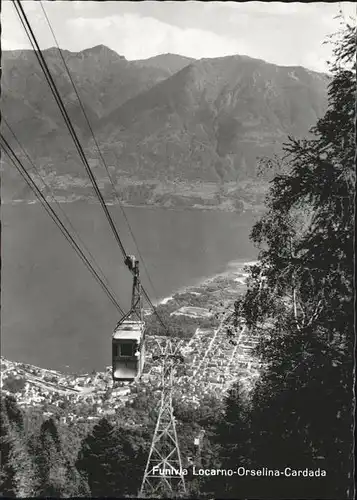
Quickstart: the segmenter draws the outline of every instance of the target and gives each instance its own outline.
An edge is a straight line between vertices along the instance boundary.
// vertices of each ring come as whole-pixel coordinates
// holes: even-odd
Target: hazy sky
[[[353,2],[330,3],[318,2],[311,3],[255,2],[238,3],[230,2],[136,2],[44,1],[43,4],[61,47],[73,51],[77,51],[100,44],[104,44],[130,60],[147,58],[162,53],[174,53],[196,58],[243,54],[281,65],[299,65],[318,71],[327,71],[326,61],[331,55],[331,46],[322,44],[328,35],[338,31],[339,21],[333,18],[338,14],[340,5],[347,19],[351,15],[356,16],[356,8]],[[12,4],[9,0],[3,0],[2,5],[2,50],[25,48],[31,48]],[[42,48],[55,46],[39,2],[27,1],[22,3]]]

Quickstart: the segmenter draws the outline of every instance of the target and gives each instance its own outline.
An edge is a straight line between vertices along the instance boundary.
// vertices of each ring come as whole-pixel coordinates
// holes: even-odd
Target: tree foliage
[[[5,496],[12,497],[27,497],[34,496],[37,490],[35,469],[32,457],[29,451],[24,428],[24,419],[21,411],[18,407],[15,399],[10,396],[5,396],[1,401],[1,428],[0,439],[1,459],[0,490]]]
[[[6,378],[3,385],[3,389],[8,391],[14,394],[23,390],[26,384],[25,378],[21,378],[17,377],[11,375]]]
[[[38,437],[32,441],[32,452],[36,461],[36,470],[38,481],[38,496],[55,497],[62,497],[85,496],[89,493],[88,487],[64,452],[62,446],[61,438],[54,420],[51,418],[42,423]]]
[[[260,334],[259,354],[264,368],[249,401],[238,386],[232,388],[223,404],[208,396],[199,409],[181,401],[175,401],[175,416],[183,457],[192,456],[196,464],[206,468],[245,469],[323,469],[328,472],[325,478],[218,477],[188,479],[188,485],[191,496],[212,496],[230,498],[289,498],[332,499],[352,498],[353,382],[354,306],[353,255],[355,185],[355,133],[354,129],[356,70],[355,55],[356,28],[347,24],[337,38],[331,72],[328,110],[311,131],[312,136],[305,140],[288,139],[283,159],[274,159],[268,162],[275,172],[266,203],[267,211],[254,227],[251,236],[260,251],[258,264],[250,269],[247,292],[235,304],[236,315],[241,314],[251,331]],[[87,434],[88,422],[84,430],[60,428],[54,419],[45,420],[37,414],[25,418],[12,396],[2,397],[0,437],[1,457],[0,489],[8,497],[75,497],[79,496],[106,497],[136,496],[139,490],[152,436],[156,415],[156,399],[154,394],[141,392],[131,407],[124,408],[121,413],[123,424],[111,423],[104,417]],[[179,336],[186,336],[187,332],[214,320],[171,317],[169,307],[161,311]],[[78,443],[83,438],[75,464],[69,449],[75,435]],[[152,316],[149,328],[160,334],[160,326]],[[205,430],[199,451],[195,448],[194,439]]]
[[[87,436],[84,440],[76,462],[76,467],[81,474],[88,482],[91,493],[93,497],[108,496],[116,497],[119,490],[119,486],[116,475],[117,469],[117,461],[116,444],[113,439],[114,427],[103,417],[93,429],[92,433]]]
[[[327,479],[308,481],[301,479],[296,481],[263,479],[253,482],[243,479],[232,493],[266,498],[350,498],[352,494],[353,392],[354,296],[353,268],[354,264],[355,146],[356,27],[346,24],[335,41],[334,62],[331,66],[331,79],[328,90],[329,103],[327,111],[311,131],[313,137],[303,140],[289,138],[282,162],[271,161],[277,172],[272,181],[266,203],[267,211],[255,225],[251,237],[259,250],[259,263],[251,268],[246,295],[239,301],[239,310],[252,332],[259,333],[261,339],[258,351],[265,368],[254,394],[244,426],[240,421],[241,405],[230,398],[227,403],[226,425],[237,425],[237,438],[229,445],[222,445],[227,455],[247,462],[251,468],[269,467],[282,469],[290,464],[299,469],[319,467],[327,471]],[[223,444],[226,435],[221,428],[218,433]],[[236,413],[227,411],[233,403]]]
[[[136,495],[139,490],[150,443],[148,434],[137,428],[116,427],[103,417],[95,426],[92,431],[83,441],[76,463],[76,467],[88,482],[92,497],[120,497],[126,495]]]

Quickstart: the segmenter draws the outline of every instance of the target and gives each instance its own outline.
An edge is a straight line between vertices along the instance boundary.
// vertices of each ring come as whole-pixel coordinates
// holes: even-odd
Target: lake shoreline
[[[100,370],[111,362],[110,338],[114,327],[120,318],[116,310],[55,225],[39,204],[3,205],[3,298],[2,325],[3,329],[2,354],[7,358],[47,368],[71,372]],[[180,303],[202,304],[211,297],[215,300],[213,291],[220,287],[219,281],[199,297],[199,286],[206,286],[223,274],[237,272],[245,263],[254,259],[257,253],[249,239],[253,220],[250,216],[216,212],[167,210],[148,210],[127,208],[126,212],[145,262],[142,266],[142,281],[157,305],[173,295],[197,289],[195,295],[180,298]],[[126,311],[130,306],[132,283],[99,206],[82,203],[68,203],[65,212],[81,239],[92,254],[117,295],[120,306]],[[126,251],[137,256],[137,250],[119,207],[111,208]],[[146,273],[146,267],[155,286],[153,293]],[[169,301],[165,314],[169,314],[176,303]],[[238,289],[241,283],[231,281],[230,288]]]
[[[241,286],[237,286],[237,296],[245,287],[243,281],[248,275],[246,268],[257,263],[257,260],[252,261],[248,261],[245,259],[233,260],[227,264],[226,269],[222,272],[217,273],[211,276],[200,279],[197,283],[185,286],[177,290],[170,296],[159,299],[154,305],[156,307],[168,304],[170,301],[175,300],[175,296],[179,296],[186,293],[197,294],[201,294],[194,290],[201,289],[203,292],[208,285],[216,284],[221,278],[226,278],[229,280],[237,281],[239,276],[245,277],[240,282]],[[88,372],[67,372],[63,369],[54,370],[29,363],[28,365],[39,369],[40,370],[53,373],[60,373],[65,376],[69,375],[82,376],[90,375]],[[2,359],[20,365],[21,364],[27,365],[24,362],[6,358],[1,356]],[[104,371],[109,367],[104,367],[99,372]]]
[[[260,204],[251,208],[241,210],[231,209],[233,208],[218,205],[210,206],[196,205],[188,205],[184,207],[180,207],[148,204],[136,205],[123,202],[119,203],[114,201],[115,202],[106,202],[107,207],[112,207],[132,208],[141,209],[156,209],[181,212],[184,211],[220,212],[225,213],[235,213],[238,215],[257,215],[263,212],[263,208]],[[87,203],[91,205],[100,205],[99,201],[90,199],[77,198],[69,200],[64,199],[54,202],[53,199],[46,201],[51,205],[61,204],[66,205],[76,203]],[[38,200],[12,200],[2,201],[2,205],[32,205],[42,203]]]
[[[218,281],[220,278],[237,279],[238,275],[242,275],[245,279],[248,275],[246,269],[247,267],[258,264],[258,260],[252,260],[248,261],[245,259],[241,259],[237,260],[234,260],[228,263],[225,270],[221,272],[216,273],[213,275],[202,278],[195,283],[190,285],[184,286],[177,290],[171,295],[160,299],[154,303],[155,307],[162,305],[166,305],[169,301],[174,300],[175,295],[181,295],[185,293],[192,293],[192,289],[202,288]]]

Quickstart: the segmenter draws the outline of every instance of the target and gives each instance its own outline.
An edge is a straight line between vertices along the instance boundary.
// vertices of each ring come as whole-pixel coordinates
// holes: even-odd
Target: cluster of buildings
[[[113,415],[128,402],[132,402],[138,391],[146,386],[159,387],[161,380],[161,363],[157,356],[166,342],[166,337],[152,336],[147,339],[147,352],[145,368],[140,382],[133,383],[125,382],[113,386],[110,366],[104,372],[88,375],[67,375],[54,371],[1,359],[1,386],[4,393],[10,392],[6,382],[8,378],[26,381],[21,390],[16,393],[18,404],[23,407],[40,407],[45,410],[44,414],[49,416],[58,408],[64,410],[63,421],[95,420],[108,415]],[[234,382],[239,380],[249,392],[259,375],[259,365],[253,356],[252,352],[257,342],[257,338],[252,338],[245,329],[235,334],[232,340],[228,336],[223,322],[216,330],[198,328],[190,340],[171,339],[174,348],[178,343],[184,362],[178,365],[176,370],[175,387],[182,399],[197,404],[207,395],[223,396]],[[83,406],[87,406],[88,410],[83,416]],[[78,413],[74,410],[78,407]]]
[[[259,364],[254,356],[253,351],[257,343],[257,339],[250,338],[245,328],[240,332],[236,332],[232,338],[228,336],[226,327],[223,325],[214,331],[198,329],[193,337],[184,349],[185,356],[191,359],[190,365],[183,376],[179,377],[179,386],[184,388],[182,397],[198,403],[203,396],[215,394],[218,398],[224,396],[233,383],[239,381],[243,389],[249,392],[259,376]]]
[[[131,389],[119,387],[119,391],[112,391],[111,366],[104,372],[81,375],[64,374],[53,370],[49,370],[31,365],[11,361],[1,358],[1,389],[3,394],[15,394],[20,407],[39,407],[45,410],[43,415],[50,416],[58,409],[82,409],[85,404],[93,415],[87,415],[87,419],[94,419],[111,413],[124,404]],[[64,420],[72,421],[78,417],[75,412],[67,411]]]
[[[132,402],[138,393],[146,387],[159,387],[161,380],[161,362],[156,357],[160,352],[166,341],[166,337],[149,337],[147,341],[147,357],[144,371],[140,382],[133,383],[125,382],[113,386],[110,366],[106,371],[90,375],[66,375],[55,371],[8,361],[2,358],[1,385],[4,393],[9,393],[6,382],[8,378],[25,380],[23,388],[15,394],[18,404],[23,407],[38,407],[44,410],[44,416],[49,417],[61,409],[63,422],[97,420],[104,416],[113,415],[128,402]],[[228,337],[225,327],[223,326],[214,331],[198,328],[194,336],[188,341],[172,339],[174,347],[178,342],[184,362],[176,367],[175,389],[182,400],[197,404],[207,395],[222,397],[236,380],[241,380],[248,392],[259,375],[259,366],[251,354],[257,341],[249,337],[245,331],[237,334],[232,343]]]
[[[233,273],[225,273],[206,283],[185,292],[194,295],[201,295],[200,291],[209,295],[208,308],[189,305],[181,307],[172,314],[201,318],[213,316],[222,320],[218,328],[198,328],[190,340],[173,338],[172,343],[174,347],[179,343],[179,351],[183,358],[183,362],[177,366],[175,381],[177,391],[183,400],[198,404],[203,397],[211,395],[222,397],[235,381],[240,381],[242,387],[249,393],[259,375],[259,364],[254,357],[253,351],[258,341],[244,326],[229,334],[225,320],[232,305],[232,299],[236,297],[237,285],[244,286],[246,275],[240,266]],[[132,402],[138,393],[144,392],[150,388],[159,388],[161,381],[161,362],[157,356],[161,354],[167,338],[159,336],[148,336],[146,342],[146,357],[144,370],[140,380],[133,383],[124,382],[113,384],[110,366],[103,372],[81,375],[64,374],[53,370],[49,370],[26,364],[13,362],[1,357],[1,386],[3,393],[15,392],[19,405],[25,407],[41,407],[48,416],[57,408],[65,410],[62,418],[66,421],[85,419],[94,420],[106,415],[111,415],[128,402]],[[22,382],[19,390],[11,390],[9,379]]]
[[[176,366],[175,389],[183,400],[197,405],[206,396],[214,395],[220,398],[225,395],[234,382],[239,381],[241,389],[248,394],[254,386],[255,381],[259,378],[260,364],[253,352],[258,342],[258,338],[249,334],[244,326],[241,331],[237,331],[231,339],[227,333],[227,328],[222,320],[221,326],[216,329],[197,329],[193,337],[188,342],[176,338],[171,340],[174,347],[179,343],[179,351],[183,356],[183,363]],[[147,348],[147,355],[145,367],[142,377],[142,383],[150,384],[154,387],[160,385],[161,375],[161,367],[160,362],[156,357],[161,351],[166,341],[166,337],[149,337]]]

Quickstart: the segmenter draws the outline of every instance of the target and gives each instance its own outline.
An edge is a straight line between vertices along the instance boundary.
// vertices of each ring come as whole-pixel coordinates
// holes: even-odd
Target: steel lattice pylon
[[[154,434],[147,462],[139,495],[141,497],[162,497],[162,498],[183,496],[186,492],[184,477],[182,473],[182,465],[175,423],[175,418],[173,414],[172,398],[173,378],[176,363],[182,359],[173,348],[170,340],[168,340],[159,357],[162,359],[162,390],[160,406]]]
[[[139,278],[139,261],[133,256],[127,256],[124,262],[132,273],[133,275],[132,296],[130,313],[128,314],[131,316],[136,315],[141,322],[143,319],[142,296],[141,295],[141,284]]]

